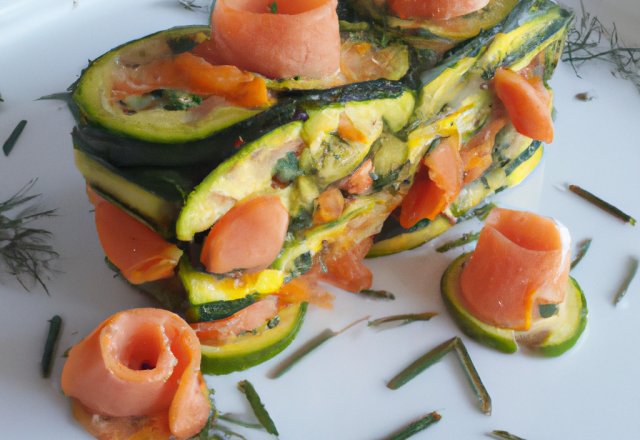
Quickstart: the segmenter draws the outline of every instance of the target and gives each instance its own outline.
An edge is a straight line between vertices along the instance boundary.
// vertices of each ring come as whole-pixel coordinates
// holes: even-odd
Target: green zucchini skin
[[[240,299],[225,301],[219,301],[192,306],[186,311],[186,317],[188,322],[206,322],[215,321],[227,318],[256,302],[258,294],[256,293]]]
[[[237,152],[240,145],[254,141],[277,128],[291,122],[308,119],[307,110],[335,104],[399,97],[405,90],[401,82],[381,79],[335,87],[327,90],[290,91],[285,93],[286,99],[257,115],[239,122],[204,139],[183,143],[171,144],[145,141],[122,136],[103,127],[90,124],[77,124],[72,133],[72,139],[77,148],[119,167],[159,166],[163,167],[198,166],[206,166],[212,169],[231,157]]]
[[[534,322],[528,331],[518,332],[508,329],[499,328],[482,322],[469,313],[459,299],[461,297],[460,276],[466,264],[471,257],[471,253],[466,253],[455,259],[446,270],[441,280],[441,293],[443,301],[451,317],[466,335],[484,345],[505,353],[514,353],[520,344],[545,357],[557,357],[575,346],[587,325],[588,310],[585,296],[581,288],[573,278],[569,277],[564,303],[559,305],[559,310],[556,315]]]

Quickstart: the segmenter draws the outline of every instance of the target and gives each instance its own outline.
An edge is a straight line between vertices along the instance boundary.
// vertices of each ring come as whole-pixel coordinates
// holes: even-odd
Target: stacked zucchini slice
[[[209,28],[198,26],[170,29],[121,46],[93,61],[73,87],[72,110],[78,122],[72,133],[76,164],[91,189],[185,251],[173,277],[137,285],[160,300],[164,306],[185,315],[192,323],[225,320],[268,295],[277,294],[284,284],[305,273],[326,254],[338,255],[376,234],[369,256],[382,256],[420,245],[450,227],[450,218],[461,216],[492,194],[521,181],[541,159],[542,145],[517,133],[510,123],[498,134],[493,150],[493,165],[476,180],[467,185],[445,214],[432,221],[423,221],[410,230],[403,230],[391,213],[400,205],[420,164],[435,141],[457,130],[465,143],[489,121],[494,94],[484,86],[500,66],[516,70],[539,58],[545,82],[551,75],[563,46],[563,37],[572,16],[549,1],[521,0],[510,13],[515,0],[492,0],[485,9],[452,23],[391,19],[382,14],[377,1],[355,0],[347,5],[355,23],[341,22],[344,77],[324,80],[287,79],[266,81],[270,96],[269,104],[256,109],[203,101],[199,96],[180,90],[158,89],[141,95],[115,96],[111,88],[123,70],[136,68],[154,60],[190,51],[209,36]],[[289,229],[281,252],[269,267],[256,273],[213,274],[205,270],[198,257],[206,232],[238,202],[261,195],[277,196],[289,213]],[[203,344],[203,373],[224,374],[251,367],[272,357],[289,344],[301,326],[307,306],[304,302],[280,308],[279,316],[254,329],[233,337],[221,346]],[[363,193],[346,193],[344,209],[337,218],[321,223],[312,221],[319,196],[329,188],[338,187],[367,161],[371,161],[373,184]],[[371,74],[366,59],[347,64],[358,45],[389,60],[381,71]],[[339,123],[345,116],[360,135],[355,139],[340,134]],[[474,36],[448,53],[443,61],[430,67],[448,48]],[[435,51],[428,61],[418,55],[422,49]],[[418,76],[421,87],[412,90]]]

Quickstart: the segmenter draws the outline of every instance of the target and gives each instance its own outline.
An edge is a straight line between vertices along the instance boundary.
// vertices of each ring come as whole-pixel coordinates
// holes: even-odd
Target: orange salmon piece
[[[244,269],[255,272],[265,269],[276,259],[282,247],[286,236],[289,220],[288,212],[277,196],[259,196],[241,202],[235,205],[214,224],[205,241],[201,255],[201,262],[206,265],[207,271],[221,274],[230,272],[236,269]]]
[[[317,200],[317,206],[314,213],[313,220],[313,225],[329,222],[339,218],[344,208],[345,201],[341,191],[337,188],[329,188],[320,195]]]
[[[228,339],[245,331],[250,331],[259,327],[278,315],[277,300],[272,297],[268,297],[248,306],[229,317],[218,321],[196,323],[190,325],[196,334],[201,343],[207,345],[223,345]]]
[[[115,92],[125,92],[133,94],[141,94],[150,92],[159,88],[170,88],[182,90],[204,97],[214,95],[221,96],[234,105],[248,108],[264,106],[269,103],[265,80],[248,72],[244,72],[234,66],[226,65],[213,65],[202,58],[187,52],[170,58],[164,58],[153,61],[139,68],[128,76],[126,80],[116,81],[113,88]]]
[[[417,17],[431,18],[437,20],[443,20],[462,16],[483,8],[489,3],[489,0],[387,0],[392,11],[402,18]]]
[[[165,310],[145,308],[121,312],[106,320],[87,337],[71,349],[62,374],[62,388],[65,394],[78,400],[87,412],[97,415],[119,418],[144,417],[166,414],[170,433],[180,439],[186,439],[200,432],[208,419],[211,408],[206,387],[200,371],[200,346],[195,333],[179,316]],[[116,420],[112,423],[122,424],[122,420]]]
[[[494,117],[477,133],[464,145],[460,151],[460,156],[463,164],[464,174],[463,186],[479,178],[482,174],[492,163],[492,159],[491,155],[495,140],[496,134],[506,125],[508,121],[506,114],[499,114]]]
[[[95,217],[97,233],[104,251],[109,260],[118,268],[126,279],[133,284],[138,284],[159,279],[173,277],[174,269],[183,253],[177,246],[170,243],[165,240],[153,230],[114,205],[97,196],[92,190],[90,200],[97,201],[95,205]]]
[[[463,166],[459,151],[459,136],[455,135],[443,139],[440,143],[424,160],[415,176],[414,181],[402,204],[400,219],[401,226],[406,229],[410,228],[425,218],[432,220],[445,209],[459,195],[463,181]]]
[[[314,265],[309,274],[317,276],[319,280],[327,283],[347,291],[357,293],[364,289],[370,289],[372,285],[373,277],[371,272],[362,262],[373,243],[373,239],[369,238],[362,241],[340,255],[332,256],[323,259],[327,272],[326,274],[318,265]]]
[[[551,96],[549,91],[545,87],[541,77],[537,76],[527,79],[517,72],[501,68],[497,70],[493,80],[493,84],[497,95],[504,105],[511,121],[518,132],[533,139],[548,143],[553,142],[553,124],[550,107]]]
[[[569,242],[565,243],[567,251],[563,252],[563,241],[560,229],[556,223],[551,219],[530,213],[499,208],[494,208],[487,218],[476,247],[467,266],[463,270],[461,277],[462,298],[471,314],[482,321],[495,326],[524,332],[530,328],[534,305],[556,303],[563,301],[568,280],[570,265]]]
[[[332,309],[335,296],[326,291],[318,282],[319,281],[317,272],[312,268],[309,272],[292,280],[284,285],[276,295],[284,302],[295,304],[303,302],[307,302],[325,309]]]
[[[300,77],[320,79],[339,72],[341,47],[338,18],[336,12],[337,0],[277,0],[277,12],[271,13],[272,0],[217,0],[211,17],[212,31],[211,39],[215,42],[222,63],[236,66],[240,69],[258,73],[272,79]]]
[[[373,170],[373,163],[372,159],[368,159],[355,171],[348,178],[340,187],[348,193],[351,194],[362,194],[368,190],[373,184],[373,179],[370,174]]]

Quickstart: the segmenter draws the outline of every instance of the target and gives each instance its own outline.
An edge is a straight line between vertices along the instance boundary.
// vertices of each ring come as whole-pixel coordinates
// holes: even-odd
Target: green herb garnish
[[[472,211],[470,211],[459,217],[458,216],[457,222],[459,223],[462,221],[468,220],[473,218],[477,218],[482,221],[486,219],[490,213],[492,209],[496,207],[496,205],[492,203],[488,203]]]
[[[0,102],[4,102],[4,99],[3,101],[2,97],[0,93]]]
[[[358,293],[372,299],[391,300],[395,300],[395,295],[392,293],[384,290],[363,289]]]
[[[638,260],[634,258],[631,258],[631,265],[630,269],[629,274],[620,288],[615,298],[614,304],[617,305],[622,299],[625,295],[631,283],[637,272],[639,264]]]
[[[640,92],[640,48],[624,47],[619,40],[615,23],[610,30],[603,25],[597,17],[587,13],[582,3],[582,16],[579,23],[568,30],[562,61],[569,61],[578,77],[577,68],[586,61],[599,59],[614,65],[614,71],[624,79],[631,80]],[[608,48],[603,46],[604,40],[608,40]]]
[[[273,378],[279,378],[310,353],[334,337],[344,332],[357,324],[370,318],[370,316],[367,316],[352,323],[338,332],[333,331],[328,328],[324,330],[301,347],[281,364],[273,376]]]
[[[577,252],[575,258],[571,261],[570,268],[571,270],[574,269],[583,258],[586,254],[590,246],[592,239],[589,238],[582,241],[577,245]]]
[[[451,241],[437,248],[436,251],[440,253],[443,253],[455,248],[478,240],[480,233],[467,233],[463,234],[461,238]]]
[[[27,120],[21,120],[18,124],[3,145],[3,152],[7,157],[14,147],[18,139],[27,123]]]
[[[49,319],[50,325],[49,330],[42,359],[42,374],[44,378],[49,378],[53,364],[53,358],[56,346],[59,338],[62,321],[61,316],[55,315],[50,321]]]
[[[304,174],[303,170],[301,169],[299,161],[296,157],[295,152],[291,151],[292,152],[287,152],[284,158],[280,158],[276,163],[274,170],[274,174],[280,182],[286,183],[290,182],[294,180],[299,176]]]
[[[477,372],[461,339],[457,336],[436,347],[415,361],[392,379],[388,384],[387,387],[394,390],[399,388],[414,378],[429,367],[437,362],[452,350],[455,352],[472,387],[481,403],[481,409],[486,415],[491,415],[491,400]]]
[[[254,429],[263,429],[263,425],[259,424],[250,423],[238,420],[225,415],[217,414],[216,418],[223,421],[247,428]]]
[[[10,274],[16,277],[25,290],[29,291],[20,276],[26,275],[32,278],[43,287],[45,291],[49,294],[48,290],[42,279],[46,273],[56,273],[51,267],[52,261],[58,258],[59,254],[55,252],[51,246],[46,244],[52,234],[45,230],[26,227],[32,222],[41,218],[55,216],[55,210],[37,212],[36,206],[23,207],[40,195],[26,196],[27,192],[33,187],[36,181],[31,181],[17,193],[7,201],[0,203],[0,267]],[[6,213],[21,207],[25,208],[13,219],[7,217]]]
[[[179,3],[186,9],[190,11],[195,11],[195,9],[200,9],[204,6],[196,5],[195,2],[197,0],[179,0]]]
[[[401,432],[395,435],[386,438],[385,440],[404,440],[425,429],[431,425],[439,421],[442,417],[436,412],[432,412],[421,419],[413,423]]]
[[[272,1],[274,2],[270,5],[270,11],[272,14],[276,14],[277,12],[277,6],[276,1]]]
[[[239,390],[245,394],[259,422],[266,430],[269,433],[277,436],[279,434],[272,419],[270,417],[261,401],[259,396],[251,383],[245,380],[238,383]]]
[[[508,440],[526,440],[522,438],[509,433],[510,432],[498,430],[494,430],[490,435],[492,435],[495,437]]]
[[[608,203],[591,193],[583,189],[576,185],[569,185],[569,190],[574,193],[586,200],[619,219],[632,225],[635,226],[636,220],[627,214],[623,212],[614,206]]]
[[[439,314],[432,312],[424,312],[426,313],[414,314],[407,314],[395,315],[377,319],[372,321],[368,321],[368,326],[378,326],[386,323],[398,321],[402,321],[401,325],[405,325],[413,322],[420,321],[429,321],[430,319]]]

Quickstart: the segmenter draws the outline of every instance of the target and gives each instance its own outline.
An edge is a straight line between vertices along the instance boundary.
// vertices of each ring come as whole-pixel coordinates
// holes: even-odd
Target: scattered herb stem
[[[259,424],[245,422],[223,415],[218,414],[216,418],[223,421],[247,428],[254,429],[263,429],[263,425]]]
[[[395,295],[392,293],[385,290],[362,289],[359,293],[360,294],[368,297],[374,299],[391,300],[395,300]]]
[[[491,415],[491,399],[478,374],[461,339],[458,336],[446,341],[433,349],[415,361],[396,376],[388,383],[387,387],[394,390],[399,388],[404,385],[426,369],[440,360],[451,350],[455,351],[458,359],[476,395],[480,401],[482,411],[487,415]]]
[[[456,354],[469,380],[476,395],[480,401],[482,411],[487,415],[491,415],[492,408],[491,399],[478,374],[473,364],[464,344],[460,338],[456,337],[454,341],[454,346]]]
[[[425,429],[431,425],[439,421],[442,417],[436,412],[432,412],[419,420],[411,424],[405,429],[399,433],[385,439],[386,440],[404,440],[412,436]]]
[[[510,432],[499,430],[495,430],[490,434],[495,437],[508,440],[525,440],[525,439],[509,433]]]
[[[59,338],[62,321],[61,316],[56,315],[49,321],[50,323],[49,330],[42,359],[42,374],[44,378],[50,377],[55,349]]]
[[[632,258],[630,270],[629,274],[621,286],[615,298],[614,304],[617,305],[622,299],[625,296],[628,289],[637,272],[639,264],[639,260]]]
[[[569,185],[569,190],[574,193],[598,207],[608,213],[625,222],[627,222],[634,226],[636,225],[636,220],[627,214],[623,212],[614,206],[608,203],[591,193],[587,191],[576,185]]]
[[[412,322],[421,321],[429,321],[433,317],[438,314],[434,312],[424,312],[426,313],[414,314],[408,314],[394,315],[386,317],[376,319],[368,322],[368,326],[378,326],[387,323],[397,321],[403,321],[400,325],[405,325]]]
[[[592,240],[591,238],[581,241],[577,246],[577,252],[575,258],[571,261],[570,268],[571,270],[575,268],[585,256],[587,252],[590,247]]]
[[[24,120],[21,120],[14,129],[9,137],[3,145],[3,152],[7,157],[13,149],[17,141],[25,127],[28,121]]]
[[[340,331],[336,332],[328,328],[324,330],[301,347],[281,364],[273,376],[273,378],[279,378],[310,353],[315,350],[329,340],[359,323],[369,319],[371,316],[367,316],[352,323]]]
[[[245,394],[260,424],[265,428],[268,433],[278,436],[279,434],[272,419],[270,417],[260,398],[252,384],[249,381],[245,380],[238,383],[239,390]]]
[[[461,238],[451,241],[437,248],[436,251],[440,253],[443,253],[455,248],[478,240],[480,235],[479,231],[478,233],[467,233],[463,234]]]
[[[439,345],[415,361],[397,375],[388,383],[387,387],[393,390],[395,390],[401,387],[432,365],[436,363],[444,357],[453,347],[456,338],[455,337]]]

